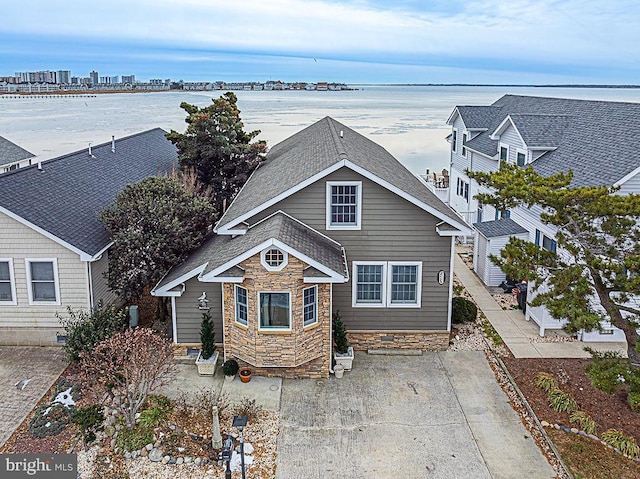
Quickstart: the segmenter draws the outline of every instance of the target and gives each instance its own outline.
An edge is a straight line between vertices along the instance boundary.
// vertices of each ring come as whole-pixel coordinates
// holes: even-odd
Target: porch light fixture
[[[208,301],[206,292],[203,292],[201,296],[197,299],[198,303],[198,309],[207,311],[211,309],[208,305],[209,299]]]

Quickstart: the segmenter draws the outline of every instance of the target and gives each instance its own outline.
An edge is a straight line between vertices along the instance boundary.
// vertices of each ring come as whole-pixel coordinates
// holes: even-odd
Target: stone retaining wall
[[[450,333],[446,331],[348,331],[347,335],[350,345],[356,350],[365,351],[371,349],[406,349],[426,351],[443,351],[447,349],[449,345]]]

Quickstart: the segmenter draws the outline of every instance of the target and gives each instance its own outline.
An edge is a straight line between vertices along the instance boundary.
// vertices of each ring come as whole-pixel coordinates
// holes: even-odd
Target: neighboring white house
[[[16,144],[1,136],[0,137],[0,173],[11,171],[23,167],[31,165],[34,160],[35,156],[34,154]]]
[[[497,171],[503,161],[523,166],[531,164],[539,174],[548,175],[571,170],[574,174],[572,185],[579,186],[615,185],[620,187],[619,194],[640,193],[640,154],[631,139],[640,133],[640,104],[506,95],[489,106],[457,106],[447,120],[453,131],[447,138],[451,145],[449,203],[467,222],[475,225],[474,250],[474,269],[488,286],[497,286],[507,278],[488,258],[489,254],[498,255],[510,236],[527,239],[551,251],[556,249],[555,230],[540,221],[541,207],[516,208],[511,211],[497,211],[492,206],[479,204],[476,194],[487,192],[467,176],[465,170],[490,172]],[[544,307],[529,308],[526,313],[527,319],[532,319],[539,325],[541,336],[548,329],[562,329],[563,323],[551,317]],[[625,341],[623,332],[607,323],[603,331],[582,334],[583,341]]]
[[[0,344],[8,345],[25,344],[51,345],[60,342],[63,332],[55,313],[64,313],[67,307],[88,310],[101,300],[108,302],[116,298],[108,288],[103,274],[108,268],[108,251],[111,241],[108,233],[98,218],[99,213],[113,202],[118,191],[127,184],[137,182],[149,176],[168,171],[177,163],[177,149],[166,139],[164,130],[154,129],[30,166],[0,174],[0,291]]]

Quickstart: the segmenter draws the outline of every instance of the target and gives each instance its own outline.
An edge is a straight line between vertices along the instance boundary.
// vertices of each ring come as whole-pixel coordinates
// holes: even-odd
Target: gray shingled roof
[[[551,141],[556,143],[557,148],[544,154],[532,164],[537,172],[546,176],[570,170],[574,173],[573,186],[612,185],[640,166],[640,153],[632,140],[640,134],[640,104],[604,101],[580,100],[511,95],[505,95],[489,107],[475,107],[489,114],[485,126],[487,130],[468,142],[468,147],[492,157],[497,154],[497,142],[487,138],[509,114],[516,119],[523,136],[529,136],[536,146],[545,146],[542,137],[546,131]],[[457,107],[467,126],[467,121],[477,126],[479,116],[472,107]],[[529,127],[525,126],[527,117],[533,122]]]
[[[514,114],[509,116],[528,147],[556,147],[560,145],[563,137],[570,124],[571,117],[560,115],[532,115]]]
[[[231,226],[240,217],[275,197],[293,188],[311,177],[344,160],[348,160],[433,208],[443,216],[458,224],[462,224],[461,219],[446,205],[441,201],[414,175],[380,145],[329,117],[326,117],[288,138],[271,148],[267,155],[267,159],[254,173],[245,185],[219,222],[218,227],[227,225]]]
[[[206,265],[202,273],[204,275],[241,256],[245,253],[268,240],[273,239],[280,241],[295,250],[305,255],[340,275],[346,275],[342,247],[337,243],[309,228],[281,212],[277,212],[248,229],[244,235],[235,236],[214,234],[205,241],[202,246],[193,252],[185,262],[171,269],[154,289],[156,290],[165,286],[188,273]]]
[[[487,238],[516,235],[518,234],[527,233],[528,231],[510,218],[484,222],[474,223],[474,227]]]
[[[463,119],[466,128],[471,129],[484,129],[494,116],[499,114],[501,108],[492,106],[458,106],[457,108]]]
[[[0,167],[7,164],[34,157],[34,154],[21,147],[5,138],[0,135]]]
[[[92,147],[93,157],[89,157],[87,149],[42,162],[42,172],[34,165],[0,175],[0,206],[66,242],[83,252],[93,256],[110,243],[110,236],[98,219],[99,213],[112,203],[117,194],[126,184],[137,182],[149,176],[168,172],[177,162],[177,150],[165,137],[165,131],[159,128],[116,140],[116,152],[111,152],[111,142]]]

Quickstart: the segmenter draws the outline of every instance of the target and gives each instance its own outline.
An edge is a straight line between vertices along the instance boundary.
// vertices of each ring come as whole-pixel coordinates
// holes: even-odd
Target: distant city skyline
[[[274,2],[219,0],[114,0],[89,7],[75,0],[58,3],[33,0],[27,16],[23,5],[13,2],[3,6],[0,51],[0,70],[5,75],[21,71],[63,68],[86,75],[93,70],[111,76],[131,72],[139,79],[168,78],[177,81],[262,81],[269,80],[368,83],[615,84],[637,84],[640,80],[640,55],[635,51],[640,37],[640,15],[632,0],[597,1],[593,0],[480,0],[435,0],[427,2],[416,0],[278,0]]]

